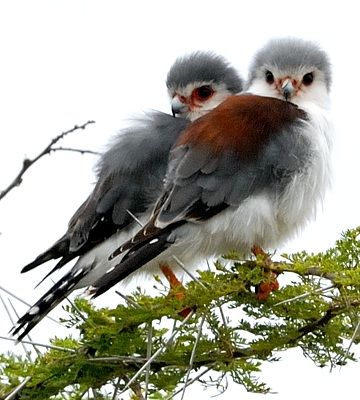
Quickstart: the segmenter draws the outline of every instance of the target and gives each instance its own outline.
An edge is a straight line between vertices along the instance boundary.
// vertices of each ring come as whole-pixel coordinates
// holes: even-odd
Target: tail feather
[[[39,255],[36,259],[22,268],[21,273],[27,272],[44,263],[50,260],[60,258],[69,253],[69,247],[70,243],[68,238],[65,234],[63,237],[58,240],[55,244],[43,253]]]
[[[77,254],[71,255],[73,254],[71,254],[61,258],[61,259],[41,280],[35,287],[35,288],[42,284],[46,279],[56,271],[72,260],[78,256]]]
[[[150,238],[145,244],[144,242],[129,250],[120,263],[110,270],[93,284],[89,291],[93,296],[95,298],[101,295],[117,283],[124,279],[129,275],[160,254],[173,244],[173,241],[169,241],[169,231],[163,231],[154,238]]]
[[[90,266],[69,272],[37,301],[18,321],[16,325],[12,328],[11,333],[13,336],[17,336],[17,340],[20,341],[40,322],[43,318],[69,294],[84,276],[88,273],[92,266]]]

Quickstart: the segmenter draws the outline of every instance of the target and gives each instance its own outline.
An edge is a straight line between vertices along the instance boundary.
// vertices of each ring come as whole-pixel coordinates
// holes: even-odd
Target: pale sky
[[[248,1],[130,1],[15,1],[0,1],[0,144],[0,190],[6,187],[19,171],[24,157],[33,157],[58,134],[90,119],[97,122],[84,131],[72,134],[61,145],[101,151],[114,132],[130,123],[125,119],[151,109],[169,111],[165,83],[166,73],[176,57],[195,50],[212,50],[226,57],[245,76],[253,53],[271,37],[295,36],[318,42],[329,54],[333,64],[332,108],[336,131],[334,151],[334,184],[324,203],[323,212],[294,240],[286,244],[277,252],[308,251],[322,251],[332,245],[342,230],[360,225],[359,188],[358,178],[360,138],[358,100],[360,89],[360,81],[357,75],[360,62],[359,49],[360,27],[356,1]],[[46,288],[32,289],[49,267],[24,275],[19,274],[20,268],[52,244],[65,231],[68,220],[93,187],[95,156],[70,153],[57,153],[43,159],[26,174],[22,184],[0,202],[0,217],[1,285],[29,302],[37,300]],[[282,361],[264,366],[261,376],[277,393],[266,397],[275,400],[314,398],[337,398],[345,393],[350,397],[358,393],[358,364],[353,364],[330,373],[328,368],[317,369],[296,350],[281,353]],[[60,334],[59,326],[44,320],[33,332],[33,340],[45,340],[50,335]],[[247,394],[238,386],[233,385],[222,398],[261,399],[260,395]],[[0,303],[0,335],[6,335],[12,325]],[[199,387],[186,392],[189,400],[195,395],[205,399],[210,396]],[[118,299],[106,294],[96,304],[113,306]],[[0,351],[15,350],[9,343],[0,341]],[[62,311],[59,306],[51,315],[58,316]],[[14,302],[21,314],[26,308]]]

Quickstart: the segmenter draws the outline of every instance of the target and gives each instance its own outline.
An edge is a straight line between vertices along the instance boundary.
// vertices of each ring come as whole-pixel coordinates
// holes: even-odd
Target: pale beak
[[[286,101],[288,101],[292,96],[295,90],[293,84],[289,78],[288,78],[284,80],[281,87],[283,95]]]
[[[177,95],[173,97],[173,98],[171,101],[171,106],[172,114],[174,117],[178,114],[182,114],[183,113],[187,110],[187,106],[183,103],[182,103]]]

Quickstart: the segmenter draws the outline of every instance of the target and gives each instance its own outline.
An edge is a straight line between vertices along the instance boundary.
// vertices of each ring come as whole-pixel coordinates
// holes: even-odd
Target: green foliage
[[[186,298],[180,301],[175,295],[147,296],[138,289],[126,303],[113,309],[96,309],[85,299],[76,299],[76,307],[69,307],[69,317],[64,323],[79,330],[79,338],[52,339],[51,344],[70,350],[49,349],[33,362],[11,354],[0,356],[0,399],[17,387],[25,377],[32,377],[16,398],[39,400],[53,398],[81,399],[91,387],[94,391],[93,398],[112,399],[115,389],[119,394],[147,359],[149,329],[152,325],[151,354],[163,347],[163,352],[150,364],[148,394],[151,399],[166,399],[184,385],[190,367],[191,373],[188,383],[195,381],[205,370],[210,372],[201,376],[203,384],[216,385],[220,389],[226,387],[225,378],[230,377],[249,391],[267,393],[268,387],[258,379],[263,361],[276,361],[277,352],[297,347],[318,366],[330,366],[343,365],[354,358],[349,348],[350,340],[356,339],[355,329],[360,318],[360,227],[345,233],[334,247],[323,253],[309,255],[304,252],[285,256],[283,262],[271,262],[263,257],[250,261],[241,261],[234,252],[223,262],[216,262],[216,271],[199,271],[199,279],[186,285]],[[287,281],[265,301],[258,301],[254,288],[262,282],[272,279],[269,271],[284,276]],[[141,399],[145,384],[145,371],[130,386],[132,399]],[[182,324],[183,318],[178,314],[185,306],[197,309],[187,322]],[[176,336],[169,342],[174,320],[177,324]],[[204,324],[198,337],[199,325],[204,317]],[[196,341],[193,362],[189,364]]]

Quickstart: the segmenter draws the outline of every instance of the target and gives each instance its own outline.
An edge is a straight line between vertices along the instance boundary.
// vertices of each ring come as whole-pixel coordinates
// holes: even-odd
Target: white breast
[[[266,250],[271,250],[278,247],[291,237],[310,220],[314,219],[317,211],[331,182],[331,160],[330,153],[332,145],[332,124],[329,117],[328,111],[312,104],[305,104],[301,107],[307,112],[310,118],[304,125],[302,133],[308,137],[311,146],[310,156],[305,169],[295,174],[280,197],[268,191],[250,197],[235,209],[229,208],[204,223],[198,224],[186,225],[180,233],[183,237],[184,243],[180,252],[186,255],[190,253],[199,254],[206,256],[223,254],[232,250],[236,250],[245,255],[249,254],[254,243]]]
[[[131,274],[124,284],[139,276],[139,272],[144,272],[150,276],[159,273],[159,262],[163,260],[179,272],[179,267],[172,256],[178,257],[189,269],[199,267],[199,261],[207,257],[222,255],[232,250],[236,250],[245,255],[249,254],[252,246],[256,244],[266,250],[271,250],[277,247],[290,238],[308,221],[314,218],[318,208],[330,183],[330,158],[332,127],[327,111],[314,105],[302,106],[310,117],[304,126],[303,134],[307,136],[312,146],[311,156],[307,168],[295,175],[280,198],[269,192],[264,192],[250,197],[236,208],[230,207],[207,221],[198,223],[189,223],[175,230],[176,243],[163,253],[145,265],[137,273]],[[75,268],[80,268],[84,265],[94,264],[94,268],[89,274],[77,287],[83,287],[91,284],[108,270],[120,262],[121,256],[109,262],[107,257],[121,244],[130,238],[133,234],[139,230],[139,226],[135,224],[130,230],[115,235],[80,258]],[[142,221],[146,221],[147,216],[143,216]]]

